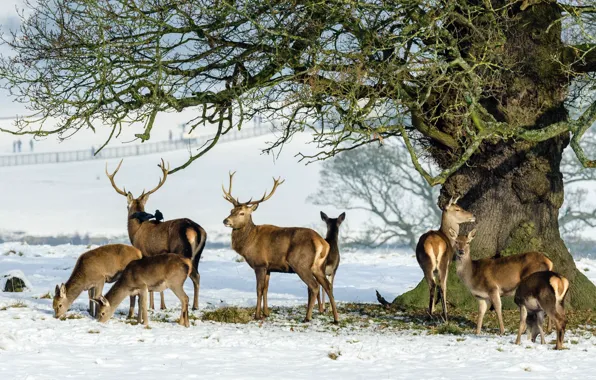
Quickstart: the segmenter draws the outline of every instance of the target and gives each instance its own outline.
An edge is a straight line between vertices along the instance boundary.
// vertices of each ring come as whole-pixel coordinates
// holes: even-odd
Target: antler
[[[148,196],[153,193],[157,191],[160,187],[162,187],[166,180],[170,167],[169,162],[167,168],[165,167],[165,163],[162,157],[161,162],[162,163],[157,166],[161,169],[163,176],[160,180],[157,186],[153,189],[147,192],[146,193],[144,189],[143,192],[139,198],[146,196]]]
[[[243,204],[250,205],[257,205],[271,198],[271,197],[275,192],[278,186],[284,183],[285,179],[280,182],[281,176],[277,179],[273,178],[274,184],[272,189],[270,193],[267,195],[267,191],[266,190],[263,196],[260,200],[250,201],[249,201]]]
[[[240,202],[231,195],[232,187],[233,175],[234,177],[235,172],[230,172],[229,175],[229,188],[227,192],[226,191],[223,184],[222,185],[222,190],[224,194],[223,196],[228,202],[232,203],[235,207],[240,205]]]
[[[122,195],[127,196],[127,193],[124,187],[122,190],[118,188],[116,184],[115,185],[114,177],[119,170],[123,161],[123,159],[122,159],[113,173],[113,174],[110,175],[107,168],[107,161],[105,170],[106,174],[110,181],[113,187],[118,193]]]

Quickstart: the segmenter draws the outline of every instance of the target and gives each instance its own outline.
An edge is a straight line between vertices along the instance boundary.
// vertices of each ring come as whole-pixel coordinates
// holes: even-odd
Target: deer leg
[[[425,276],[427,280],[429,288],[429,307],[428,312],[431,317],[434,313],[435,299],[435,295],[436,285],[434,279],[431,275],[431,277]]]
[[[555,312],[554,321],[555,325],[557,338],[556,343],[555,349],[560,350],[564,348],[563,346],[564,336],[565,331],[566,319],[563,311],[556,310]]]
[[[179,299],[181,303],[181,314],[179,324],[186,327],[189,327],[188,309],[189,303],[189,297],[185,292],[183,288],[183,284],[170,288]]]
[[[327,294],[330,302],[334,318],[334,323],[339,323],[339,318],[334,298],[331,284],[325,275],[323,271],[319,271],[315,270],[314,274],[316,279],[323,288]]]
[[[320,285],[317,289],[316,298],[317,296],[317,302],[319,313],[323,313],[324,311],[324,305],[325,299],[324,295],[325,295],[324,291]]]
[[[552,332],[552,319],[550,315],[548,315],[548,320],[547,329],[546,333],[549,334]]]
[[[95,303],[92,301],[91,300],[95,298],[96,293],[95,291],[95,287],[93,287],[89,289],[88,290],[89,303],[89,307],[88,311],[91,316],[91,317],[96,318],[96,314]]]
[[[520,323],[517,337],[515,342],[518,346],[521,342],[521,336],[524,332],[526,328],[527,311],[526,307],[522,304],[520,307]]]
[[[128,311],[127,319],[132,319],[134,316],[135,301],[136,296],[132,295],[130,296],[129,297],[129,313]]]
[[[154,307],[154,294],[153,292],[149,292],[149,306],[152,310],[156,309]]]
[[[262,319],[261,312],[262,300],[263,296],[264,286],[266,275],[266,268],[255,268],[256,279],[257,301],[255,317],[258,320]]]
[[[309,322],[312,318],[312,313],[317,295],[316,294],[319,289],[319,285],[312,272],[309,268],[307,269],[297,266],[292,268],[298,275],[301,279],[308,287],[308,301],[306,317],[305,316],[304,322]]]
[[[445,323],[448,323],[447,310],[447,298],[446,294],[447,290],[447,280],[448,272],[446,269],[444,275],[441,276],[440,283],[441,300],[442,302],[443,315]]]
[[[479,312],[478,316],[476,332],[476,335],[479,335],[482,327],[483,321],[484,316],[489,306],[487,301],[484,299],[480,299],[479,297],[478,302]]]
[[[497,292],[493,292],[491,296],[491,301],[497,314],[498,321],[499,323],[500,335],[504,335],[504,325],[502,315],[502,308],[500,296]]]
[[[148,294],[149,292],[147,287],[146,286],[142,288],[141,288],[139,292],[139,308],[138,312],[137,321],[139,324],[144,323],[145,326],[148,326],[148,311],[147,304]]]
[[[268,317],[270,313],[269,312],[267,296],[268,294],[268,289],[270,277],[270,272],[268,271],[265,277],[264,287],[263,292],[263,313],[265,317]]]
[[[165,300],[165,296],[163,291],[161,291],[160,294],[160,310],[166,310]]]
[[[192,310],[198,310],[199,306],[198,301],[199,297],[200,285],[200,275],[197,270],[193,269],[191,272],[190,277],[193,283],[194,292]]]

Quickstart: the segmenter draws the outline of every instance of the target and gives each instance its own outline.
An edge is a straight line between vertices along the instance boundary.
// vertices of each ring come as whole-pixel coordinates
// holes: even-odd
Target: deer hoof
[[[307,318],[306,317],[303,321],[303,323],[309,323],[311,320]]]

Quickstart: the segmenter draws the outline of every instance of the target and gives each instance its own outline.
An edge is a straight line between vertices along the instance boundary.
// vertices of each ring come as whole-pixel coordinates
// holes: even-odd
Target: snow
[[[83,246],[31,246],[20,243],[0,243],[0,274],[17,269],[26,274],[33,288],[25,293],[0,293],[0,379],[48,379],[87,378],[117,379],[127,377],[151,379],[209,378],[234,379],[259,379],[270,377],[289,379],[426,378],[545,378],[590,378],[593,372],[596,338],[577,332],[566,333],[566,351],[553,351],[552,346],[527,343],[524,336],[521,346],[513,345],[515,336],[511,333],[501,337],[487,333],[477,337],[470,331],[463,335],[430,335],[421,331],[383,329],[372,320],[365,326],[334,327],[315,310],[311,324],[302,324],[290,318],[278,317],[274,320],[238,325],[191,320],[191,327],[187,329],[174,323],[179,314],[179,303],[170,291],[166,291],[166,302],[171,311],[166,321],[159,319],[160,312],[155,312],[149,329],[124,323],[124,316],[118,315],[106,324],[97,323],[87,315],[87,295],[81,295],[68,313],[80,319],[54,320],[50,299],[39,298],[68,278],[78,255],[90,248]],[[339,302],[375,302],[375,288],[388,298],[412,288],[422,277],[412,252],[395,250],[343,252],[334,290]],[[238,256],[230,249],[206,249],[200,265],[201,281],[200,310],[212,309],[222,305],[253,306],[256,298],[254,274],[246,263],[236,261]],[[269,296],[270,306],[293,306],[306,304],[306,289],[296,275],[272,274]],[[580,259],[578,265],[592,281],[596,281],[596,260]],[[186,292],[192,294],[191,282],[187,281]],[[126,312],[126,300],[119,311]]]

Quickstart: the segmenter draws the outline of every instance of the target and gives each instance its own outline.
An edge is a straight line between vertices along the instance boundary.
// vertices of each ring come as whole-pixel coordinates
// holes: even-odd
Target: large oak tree
[[[12,133],[57,134],[65,136],[100,123],[112,128],[112,138],[130,121],[143,121],[147,128],[136,137],[148,141],[158,112],[196,109],[196,117],[188,121],[192,129],[208,123],[217,125],[218,136],[171,172],[184,167],[216,145],[218,137],[257,113],[283,121],[279,140],[268,149],[276,149],[297,132],[310,131],[321,150],[304,160],[319,160],[367,143],[379,144],[389,135],[403,138],[416,169],[431,185],[441,185],[440,207],[452,196],[461,196],[461,205],[476,214],[478,234],[472,245],[474,257],[511,254],[533,249],[544,250],[562,273],[571,280],[570,303],[577,307],[596,307],[596,288],[579,272],[559,235],[557,218],[564,197],[560,164],[562,152],[569,144],[585,167],[596,166],[584,153],[579,141],[596,118],[596,102],[583,103],[580,118],[570,119],[566,104],[590,87],[596,67],[595,40],[592,34],[596,15],[595,1],[504,0],[301,1],[263,0],[35,0],[23,14],[21,29],[4,39],[13,52],[0,60],[0,77],[17,99],[27,104],[34,115],[19,120]],[[424,284],[395,301],[402,305],[422,305],[427,301]],[[424,159],[432,160],[441,170],[435,177],[429,174],[419,162]],[[452,302],[463,305],[463,292],[451,289]],[[58,125],[40,127],[41,122],[58,119]]]

